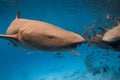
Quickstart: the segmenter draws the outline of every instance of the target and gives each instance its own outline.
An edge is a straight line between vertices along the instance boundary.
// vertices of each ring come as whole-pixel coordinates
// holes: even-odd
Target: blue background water
[[[29,52],[22,50],[16,48],[8,44],[7,40],[0,39],[0,80],[120,80],[120,59],[119,57],[120,53],[95,47],[89,47],[86,43],[77,48],[76,51],[80,53],[80,56],[76,56],[72,54],[70,53],[72,52],[66,52],[60,56],[51,53],[35,52]],[[101,17],[105,17],[97,26],[103,26],[103,24],[110,25],[106,27],[110,27],[114,25],[114,22],[110,22],[105,20],[107,13],[108,14],[113,17],[119,17],[119,11],[117,7],[113,5],[111,4],[113,4],[112,0],[95,0],[97,1],[89,0],[0,0],[0,32],[1,34],[6,32],[6,30],[11,22],[15,17],[17,11],[20,10],[21,18],[25,18],[29,19],[45,21],[61,27],[67,30],[68,30],[81,34],[85,33],[84,32],[84,25],[90,26],[93,25],[94,20],[97,20],[101,18]],[[118,1],[119,0],[114,0],[114,1]]]

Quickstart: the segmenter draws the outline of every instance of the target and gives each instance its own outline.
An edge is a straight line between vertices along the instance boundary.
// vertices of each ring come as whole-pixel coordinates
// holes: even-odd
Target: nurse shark
[[[102,41],[103,41],[110,45],[117,50],[120,51],[120,19],[116,19],[116,20],[118,24],[118,25],[109,30],[110,31],[105,32],[104,37],[103,35]]]
[[[65,30],[61,28],[45,22],[35,20],[21,19],[20,16],[20,12],[18,12],[15,19],[12,22],[8,28],[6,34],[0,34],[0,38],[2,38],[8,40],[10,44],[14,45],[16,47],[23,48],[27,50],[30,50],[45,51],[60,52],[72,50],[76,48],[77,46],[78,45],[86,41],[82,36],[76,33],[69,31]]]
[[[120,51],[120,19],[116,19],[116,20],[118,24],[118,25],[112,28],[112,29],[98,28],[102,30],[103,35],[102,35],[95,33],[95,36],[90,38],[89,42],[91,43],[89,43],[90,47],[92,45],[98,46],[104,48],[109,48],[107,47],[112,48],[115,50]]]
[[[105,33],[102,40],[106,42],[112,43],[113,42],[120,40],[120,19],[116,19],[118,24],[118,25],[114,27],[106,32]]]

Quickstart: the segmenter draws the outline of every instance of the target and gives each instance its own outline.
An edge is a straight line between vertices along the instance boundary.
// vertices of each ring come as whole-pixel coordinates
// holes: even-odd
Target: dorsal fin
[[[20,17],[20,11],[18,11],[16,15],[16,19],[19,19]]]
[[[119,26],[120,24],[120,18],[116,18],[118,19],[115,19]]]
[[[102,32],[103,33],[104,33],[110,30],[111,29],[106,28],[98,27]]]

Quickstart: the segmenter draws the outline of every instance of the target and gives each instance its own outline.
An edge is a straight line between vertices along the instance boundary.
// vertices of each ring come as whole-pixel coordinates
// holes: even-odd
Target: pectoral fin
[[[0,38],[2,38],[8,40],[17,40],[17,36],[15,35],[8,35],[0,34]]]
[[[8,44],[11,44],[17,47],[17,46],[18,45],[14,44],[18,42],[17,35],[8,35],[0,34],[0,38],[10,41],[9,42]]]

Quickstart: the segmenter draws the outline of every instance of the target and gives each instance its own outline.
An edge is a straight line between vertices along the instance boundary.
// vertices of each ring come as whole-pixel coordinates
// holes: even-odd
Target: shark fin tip
[[[16,18],[17,19],[21,18],[20,17],[20,11],[17,11]]]

